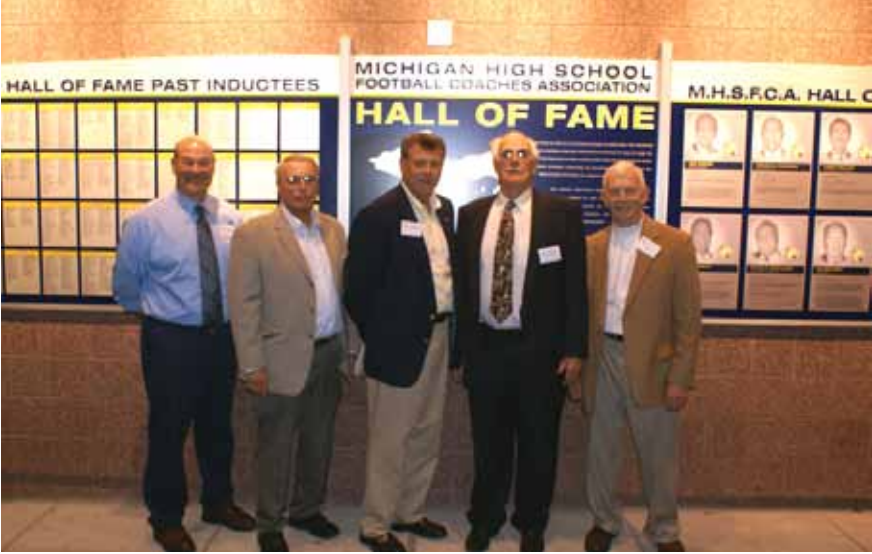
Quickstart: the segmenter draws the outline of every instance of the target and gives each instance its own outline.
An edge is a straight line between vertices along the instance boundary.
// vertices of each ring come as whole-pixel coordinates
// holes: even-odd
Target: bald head
[[[642,219],[644,206],[648,199],[649,193],[644,177],[643,171],[633,162],[626,160],[619,160],[611,165],[604,173],[602,181],[601,199],[611,213],[613,225],[626,226],[634,225]]]
[[[201,137],[195,135],[183,138],[176,143],[172,160],[172,168],[176,177],[177,191],[199,202],[204,199],[211,184],[214,173],[214,154],[211,144]]]

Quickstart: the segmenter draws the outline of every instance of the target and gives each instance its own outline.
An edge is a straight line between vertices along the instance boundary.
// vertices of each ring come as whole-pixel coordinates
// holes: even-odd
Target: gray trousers
[[[303,391],[297,396],[268,395],[257,399],[257,445],[258,501],[257,512],[258,532],[280,531],[284,527],[286,517],[298,519],[314,515],[320,511],[326,498],[329,469],[333,449],[335,416],[342,389],[340,368],[344,355],[341,339],[335,338],[315,348],[312,365]]]
[[[606,337],[601,365],[597,369],[597,384],[588,451],[586,484],[589,504],[595,524],[610,533],[619,534],[622,527],[620,507],[615,490],[618,477],[623,467],[624,453],[624,429],[628,422],[640,461],[644,493],[649,511],[644,532],[656,542],[667,542],[679,539],[679,531],[676,489],[677,485],[677,432],[678,414],[663,407],[639,408],[634,404],[624,368],[623,342]]]
[[[367,385],[368,411],[368,437],[364,515],[360,525],[363,535],[377,536],[389,531],[393,522],[413,522],[423,517],[424,507],[439,459],[444,408],[447,387],[448,343],[449,324],[446,320],[434,326],[421,375],[411,388],[397,388],[369,378]]]

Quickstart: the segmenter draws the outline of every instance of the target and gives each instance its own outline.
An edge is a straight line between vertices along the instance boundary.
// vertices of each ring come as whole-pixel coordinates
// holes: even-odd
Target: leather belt
[[[623,335],[605,332],[604,335],[605,337],[619,342],[623,342],[624,341],[624,337]]]
[[[452,317],[453,313],[451,312],[443,312],[439,313],[431,314],[430,319],[431,323],[440,323]]]

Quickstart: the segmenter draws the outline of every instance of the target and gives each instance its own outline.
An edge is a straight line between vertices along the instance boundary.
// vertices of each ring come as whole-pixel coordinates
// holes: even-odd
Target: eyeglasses
[[[291,185],[304,184],[314,184],[319,182],[319,177],[315,175],[292,175],[286,177],[286,182]]]
[[[512,149],[506,149],[499,152],[500,157],[504,159],[516,159],[523,160],[531,157],[532,153],[526,149],[510,150]]]

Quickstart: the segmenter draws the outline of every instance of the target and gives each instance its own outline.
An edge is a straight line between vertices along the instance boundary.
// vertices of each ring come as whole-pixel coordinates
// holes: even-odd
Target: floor
[[[805,509],[761,509],[690,507],[682,511],[683,538],[689,550],[706,551],[872,551],[872,511]],[[151,540],[143,508],[135,498],[118,494],[89,495],[52,500],[31,496],[2,498],[2,551],[155,551],[157,545]],[[343,528],[343,535],[331,541],[310,540],[289,528],[285,534],[292,551],[359,551],[363,549],[356,539],[356,521],[360,514],[358,507],[332,507],[327,512]],[[558,507],[554,510],[546,544],[548,551],[583,551],[583,536],[589,525],[589,517],[583,510]],[[185,523],[201,551],[252,551],[256,549],[255,535],[234,533],[199,521],[197,510],[191,510]],[[410,550],[425,551],[461,551],[467,528],[461,510],[441,509],[433,510],[430,516],[447,524],[451,531],[448,539],[437,542],[404,537]],[[627,508],[625,530],[614,547],[620,551],[644,551],[653,547],[640,531],[644,521],[644,511],[640,508]],[[513,530],[506,528],[491,544],[491,551],[511,551],[518,549],[518,534]]]

